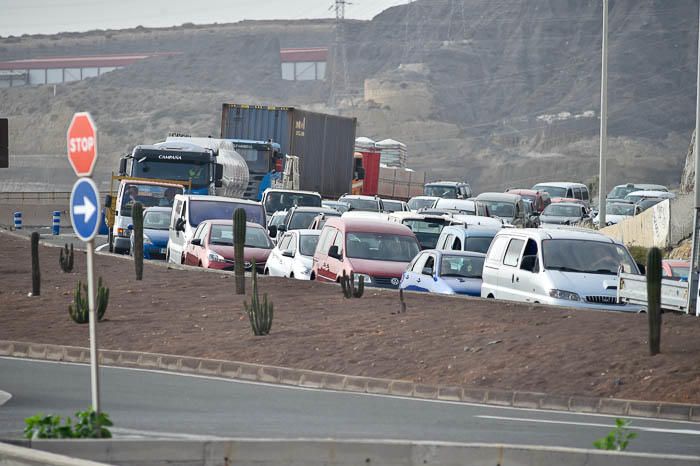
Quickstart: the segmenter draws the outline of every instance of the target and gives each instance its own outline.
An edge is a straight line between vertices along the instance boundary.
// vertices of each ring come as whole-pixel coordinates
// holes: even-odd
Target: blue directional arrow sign
[[[70,215],[73,228],[79,239],[86,242],[93,240],[99,229],[101,212],[101,208],[99,200],[99,193],[97,187],[91,178],[80,178],[75,183],[72,190],[70,200]]]

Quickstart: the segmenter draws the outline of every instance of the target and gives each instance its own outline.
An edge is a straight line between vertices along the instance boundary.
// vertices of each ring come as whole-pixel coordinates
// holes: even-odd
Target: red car
[[[185,246],[185,264],[213,269],[234,270],[233,220],[207,220],[201,222],[198,226],[191,241]],[[244,253],[245,269],[250,270],[254,258],[259,273],[263,272],[268,257],[274,246],[264,227],[256,223],[247,222]]]
[[[356,217],[350,218],[331,217],[325,223],[313,258],[312,279],[335,283],[345,273],[361,274],[366,285],[369,286],[398,289],[401,278],[409,263],[421,250],[415,235],[408,227],[398,223]]]

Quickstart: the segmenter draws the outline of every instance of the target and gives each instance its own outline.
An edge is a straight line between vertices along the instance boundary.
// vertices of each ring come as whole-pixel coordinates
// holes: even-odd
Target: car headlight
[[[551,289],[549,292],[549,296],[553,298],[558,299],[576,301],[580,301],[580,297],[577,293],[563,290],[555,289]]]
[[[355,284],[359,284],[360,279],[362,279],[363,280],[365,284],[370,284],[372,283],[372,279],[369,275],[361,274],[354,274],[354,280]]]
[[[299,269],[300,274],[305,275],[310,275],[312,271],[312,269],[308,267],[304,266],[300,266]]]
[[[225,258],[216,252],[210,251],[208,254],[208,260],[214,262],[225,262]]]
[[[144,245],[151,245],[152,243],[152,239],[151,241],[150,237],[145,234],[143,236],[143,241]]]

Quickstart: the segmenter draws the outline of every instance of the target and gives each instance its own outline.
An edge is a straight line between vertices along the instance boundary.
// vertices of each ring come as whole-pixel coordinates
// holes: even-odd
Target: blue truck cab
[[[284,155],[281,151],[281,145],[270,140],[266,141],[261,141],[242,139],[225,139],[232,144],[235,151],[241,156],[248,166],[249,176],[248,184],[243,198],[248,199],[261,201],[263,191],[271,186],[272,178],[277,175],[281,175],[284,168]]]

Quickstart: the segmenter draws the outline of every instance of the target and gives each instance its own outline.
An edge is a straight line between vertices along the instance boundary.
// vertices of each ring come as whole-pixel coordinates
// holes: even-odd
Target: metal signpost
[[[689,283],[688,296],[688,313],[695,313],[696,316],[700,316],[700,308],[698,308],[698,285],[700,278],[700,158],[698,154],[700,146],[700,36],[698,36],[698,52],[696,96],[696,118],[694,151],[695,163],[694,185],[695,201],[695,207],[691,254],[690,259],[690,268],[688,278]],[[699,24],[699,33],[700,31],[700,22]]]
[[[96,140],[96,127],[88,113],[75,113],[67,132],[67,151],[69,161],[79,179],[75,183],[72,190],[70,200],[70,217],[73,228],[78,238],[85,242],[87,247],[87,274],[90,342],[92,408],[99,415],[100,408],[97,336],[96,329],[97,318],[95,307],[94,266],[93,258],[94,254],[94,238],[99,230],[101,214],[100,196],[97,187],[91,177],[97,157]]]

